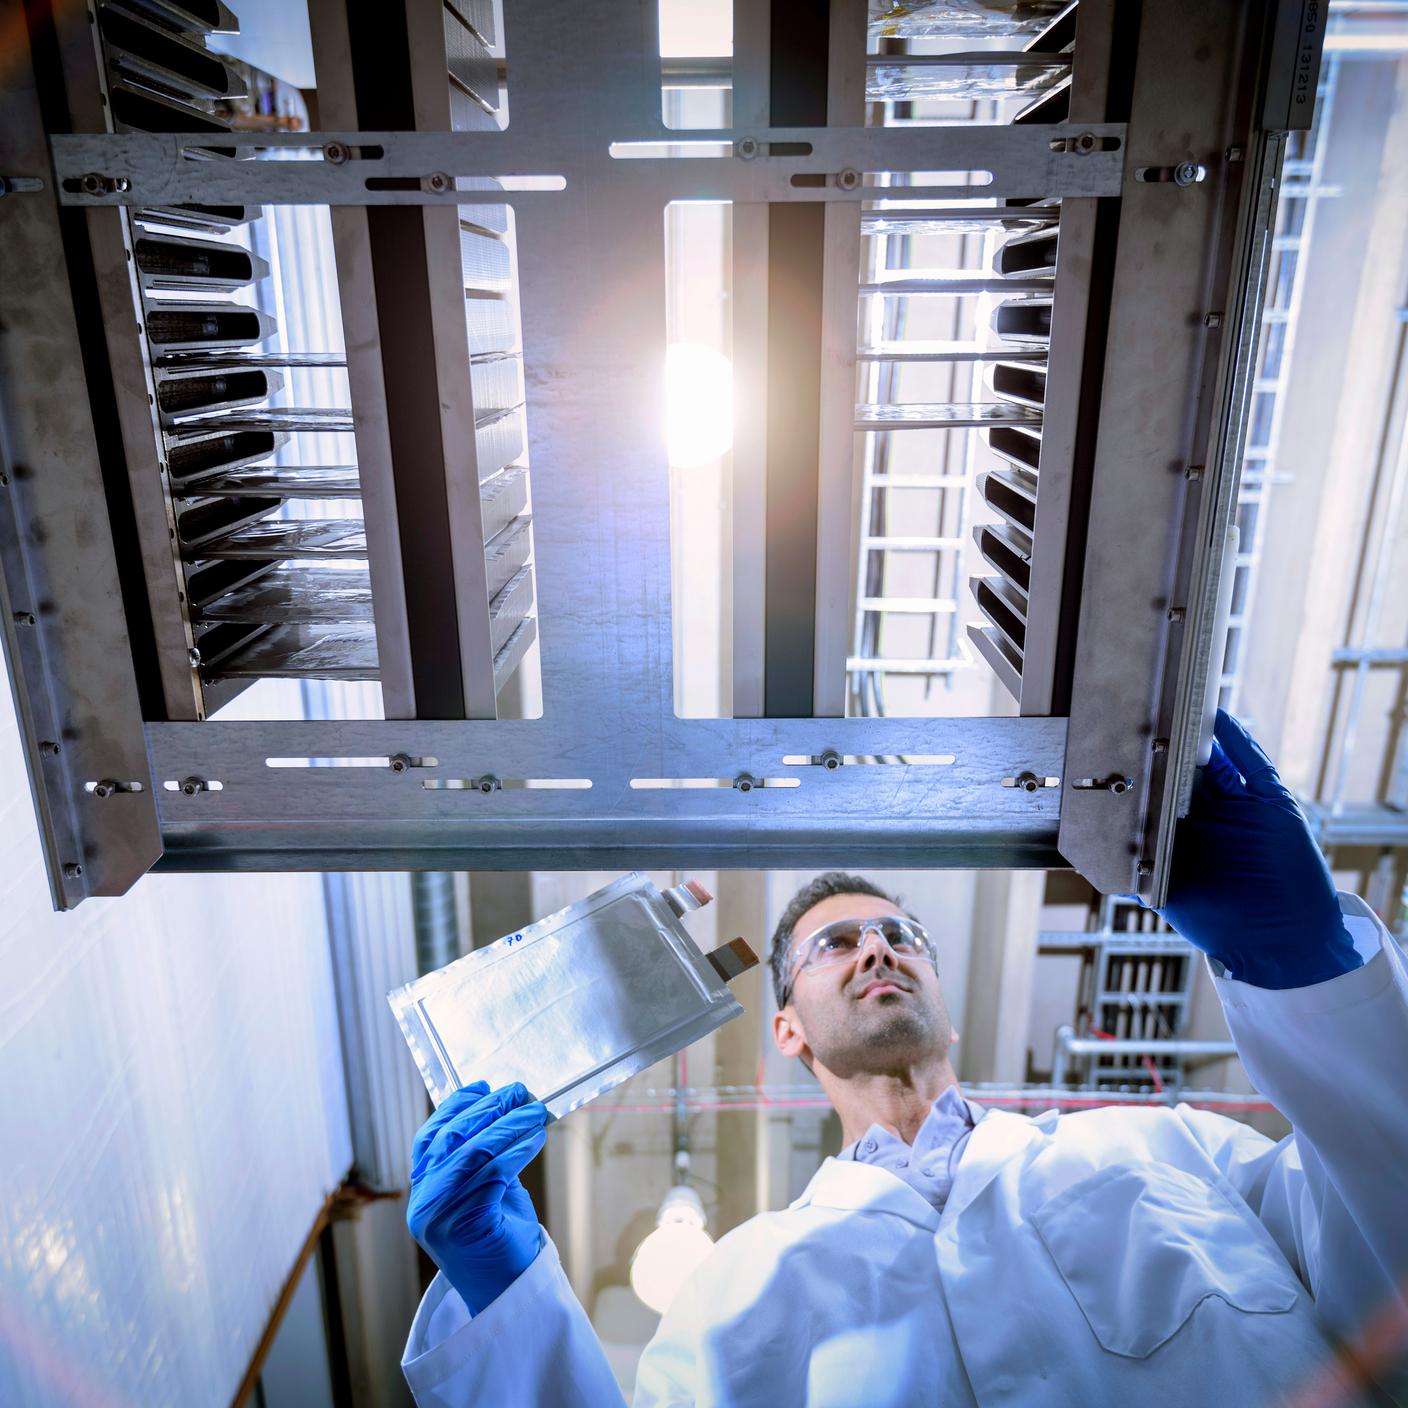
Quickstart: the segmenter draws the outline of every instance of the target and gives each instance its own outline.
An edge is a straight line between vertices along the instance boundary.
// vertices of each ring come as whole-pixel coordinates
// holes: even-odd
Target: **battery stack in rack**
[[[352,431],[350,409],[289,404],[296,368],[341,366],[340,351],[266,351],[279,329],[271,313],[270,266],[250,248],[260,208],[184,204],[124,212],[137,285],[174,546],[204,704],[215,708],[249,682],[260,677],[377,678],[377,656],[361,518],[298,517],[310,501],[334,499],[356,506],[360,495],[356,465],[308,463],[301,453],[303,437]],[[245,97],[238,69],[209,49],[210,34],[238,32],[237,18],[224,4],[176,0],[105,0],[96,14],[113,128],[118,131],[211,133],[212,145],[194,155],[214,162],[238,159],[238,150],[213,140],[231,127],[216,106]]]
[[[990,387],[998,401],[1027,410],[1033,418],[1025,424],[997,425],[984,429],[990,450],[1003,464],[978,476],[979,493],[998,521],[974,526],[973,539],[989,572],[971,577],[970,587],[984,621],[969,627],[970,638],[1015,698],[1020,701],[1026,652],[1047,379],[1060,226],[1060,202],[1026,203],[1033,214],[1030,223],[1016,221],[993,257],[993,271],[1004,280],[1021,281],[1027,291],[1001,301],[992,314],[992,331],[1000,345],[1024,349],[1022,361],[994,361],[987,370]],[[1072,77],[1069,65],[1063,76],[1012,117],[1014,124],[1063,123],[1069,115]],[[1029,52],[1052,56],[1073,54],[1078,6],[1071,3],[1025,46]]]

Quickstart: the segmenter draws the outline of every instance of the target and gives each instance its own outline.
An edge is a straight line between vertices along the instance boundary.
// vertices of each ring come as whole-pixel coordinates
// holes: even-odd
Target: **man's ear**
[[[804,1033],[794,1010],[790,1005],[773,1015],[773,1035],[776,1046],[783,1055],[803,1059],[809,1054]]]

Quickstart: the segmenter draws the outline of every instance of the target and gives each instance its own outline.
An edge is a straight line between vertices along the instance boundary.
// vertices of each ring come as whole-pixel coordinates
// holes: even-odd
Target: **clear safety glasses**
[[[868,933],[877,933],[896,956],[902,959],[922,959],[932,963],[937,972],[937,953],[925,929],[908,916],[888,915],[869,919],[840,919],[824,926],[807,937],[796,949],[783,998],[783,1006],[789,1000],[798,975],[807,968],[827,966],[854,958],[861,948]]]

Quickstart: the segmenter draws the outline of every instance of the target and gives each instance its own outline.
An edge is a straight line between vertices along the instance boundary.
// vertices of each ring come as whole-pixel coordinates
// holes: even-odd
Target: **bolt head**
[[[26,611],[20,611],[13,614],[13,618],[16,624],[22,626],[34,626],[36,623],[36,618],[34,614]]]
[[[201,779],[192,777],[183,781],[181,785],[181,792],[188,797],[197,795],[204,790],[204,784]]]
[[[63,874],[66,879],[78,879],[82,877],[83,871],[83,867],[74,861],[63,865]]]
[[[105,183],[101,175],[89,172],[83,175],[79,182],[81,190],[85,193],[91,195],[101,194],[105,188]]]
[[[758,155],[759,145],[756,139],[751,137],[746,137],[738,140],[734,145],[735,155],[742,160],[752,160]]]
[[[201,653],[198,648],[192,647],[188,653],[188,659],[192,668],[200,667],[202,661]]]
[[[847,191],[857,189],[861,183],[861,174],[853,168],[845,168],[836,175],[836,183],[839,188]]]
[[[489,794],[496,790],[499,786],[498,780],[493,777],[483,777],[478,784],[478,789],[484,794]]]
[[[1127,791],[1131,784],[1131,780],[1126,778],[1113,778],[1109,784],[1109,790],[1115,795],[1121,795]]]
[[[1153,867],[1151,863],[1147,861],[1140,861],[1136,867],[1138,875],[1142,878],[1152,875]]]
[[[757,784],[755,779],[747,774],[741,774],[734,780],[734,787],[741,792],[750,792]]]
[[[832,750],[827,750],[821,755],[820,760],[822,766],[827,770],[835,770],[841,767],[843,762],[841,755]]]
[[[450,190],[451,184],[449,176],[443,172],[434,172],[426,178],[427,189],[435,193],[442,193]]]
[[[102,799],[112,796],[117,789],[116,784],[108,780],[103,780],[96,783],[93,788],[93,795],[98,798]]]
[[[390,757],[389,764],[392,771],[398,773],[404,773],[411,765],[411,760],[406,754],[398,754]]]
[[[1086,132],[1078,135],[1074,141],[1074,149],[1080,154],[1088,154],[1096,149],[1098,140],[1094,133]]]
[[[324,160],[330,164],[343,165],[349,158],[350,153],[345,143],[333,141],[325,144],[323,148]]]

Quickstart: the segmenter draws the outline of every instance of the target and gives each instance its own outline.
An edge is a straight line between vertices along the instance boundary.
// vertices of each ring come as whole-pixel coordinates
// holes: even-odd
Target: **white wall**
[[[0,832],[6,843],[0,878],[0,1226],[0,1402],[11,1408],[56,1408],[67,1404],[195,1408],[229,1403],[318,1210],[349,1167],[351,1152],[319,876],[148,876],[121,900],[91,899],[69,914],[52,913],[9,691],[0,703]]]

